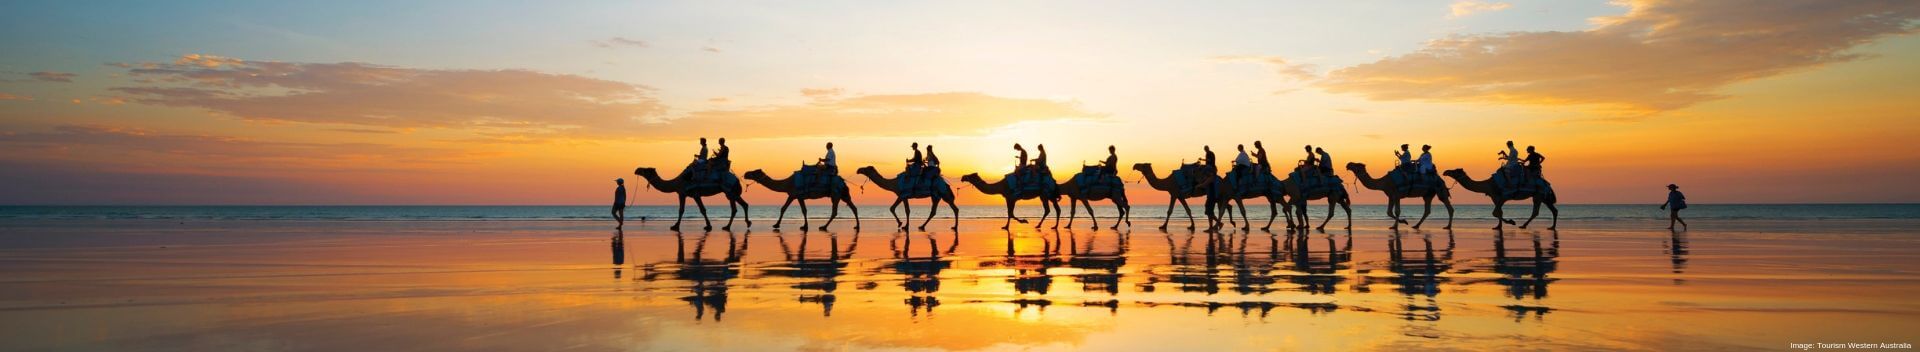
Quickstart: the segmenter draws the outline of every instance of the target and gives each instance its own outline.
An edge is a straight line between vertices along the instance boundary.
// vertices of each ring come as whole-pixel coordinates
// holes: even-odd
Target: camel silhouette
[[[634,174],[646,180],[650,186],[664,193],[673,193],[677,195],[679,204],[674,225],[669,228],[673,231],[679,231],[686,202],[689,198],[693,199],[705,223],[704,230],[712,230],[711,221],[707,215],[707,211],[701,198],[716,195],[724,195],[728,202],[730,212],[727,224],[721,229],[728,232],[737,214],[748,210],[748,203],[741,197],[742,187],[738,178],[730,172],[722,171],[707,171],[720,173],[715,180],[704,180],[700,181],[688,180],[697,166],[702,168],[706,166],[690,163],[680,174],[670,179],[663,179],[654,168],[646,167],[635,168]],[[747,227],[751,227],[751,218],[744,219]]]
[[[1346,212],[1347,223],[1345,229],[1351,229],[1352,220],[1350,195],[1337,176],[1323,176],[1333,181],[1325,186],[1308,189],[1304,189],[1304,180],[1295,180],[1294,175],[1303,175],[1307,173],[1308,166],[1301,166],[1287,179],[1281,181],[1286,195],[1294,206],[1299,222],[1297,228],[1304,229],[1310,224],[1306,207],[1309,200],[1326,198],[1328,202],[1329,212],[1321,224],[1314,228],[1323,230],[1334,214],[1334,205],[1338,205]]]
[[[1209,193],[1210,183],[1188,187],[1182,183],[1194,183],[1200,175],[1187,175],[1187,168],[1178,168],[1169,172],[1167,178],[1161,178],[1156,175],[1151,163],[1136,163],[1132,168],[1144,175],[1146,182],[1154,189],[1169,193],[1169,203],[1166,214],[1163,218],[1163,224],[1158,228],[1162,230],[1167,229],[1175,203],[1179,204],[1186,212],[1189,219],[1188,229],[1191,230],[1195,228],[1193,215],[1186,199],[1204,196]]]
[[[828,179],[813,185],[796,185],[796,181],[801,177],[801,173],[805,171],[804,167],[801,171],[796,171],[786,179],[773,179],[760,169],[752,170],[744,174],[745,178],[761,184],[767,188],[788,195],[772,228],[779,229],[784,219],[784,214],[789,205],[797,201],[801,207],[803,223],[802,230],[810,226],[805,200],[809,199],[828,198],[831,203],[829,220],[818,229],[826,230],[837,217],[840,204],[844,202],[854,216],[854,229],[858,231],[860,222],[857,208],[851,198],[849,190],[844,179],[838,175],[823,175]],[[806,183],[816,183],[813,179]]]
[[[1388,177],[1373,179],[1363,163],[1347,163],[1347,168],[1354,174],[1361,185],[1366,188],[1381,191],[1385,193],[1389,202],[1388,215],[1395,220],[1391,229],[1398,229],[1399,225],[1406,223],[1402,216],[1401,199],[1406,198],[1422,198],[1424,205],[1423,214],[1419,221],[1411,226],[1418,230],[1431,213],[1431,206],[1436,196],[1448,212],[1448,224],[1442,229],[1450,229],[1453,222],[1454,210],[1450,202],[1450,191],[1445,187],[1411,187],[1403,192],[1401,182],[1406,182],[1410,178],[1393,176],[1405,172],[1400,170],[1389,171]]]
[[[958,211],[954,193],[943,177],[934,176],[930,178],[935,183],[926,187],[916,187],[910,190],[901,189],[899,182],[900,178],[905,176],[904,172],[891,179],[880,174],[875,167],[867,166],[858,169],[856,173],[867,177],[876,185],[883,189],[896,194],[896,199],[889,208],[889,212],[894,215],[898,228],[906,229],[911,219],[911,206],[906,207],[906,220],[902,221],[895,209],[906,203],[911,199],[926,198],[931,199],[930,210],[928,217],[918,228],[925,231],[926,226],[937,214],[938,206],[944,201],[954,214],[954,222],[951,229],[958,230]]]
[[[1287,195],[1278,179],[1269,173],[1259,172],[1251,168],[1242,168],[1240,172],[1229,171],[1228,176],[1214,180],[1207,198],[1207,214],[1210,221],[1210,228],[1220,228],[1224,223],[1218,218],[1224,218],[1226,224],[1233,222],[1233,212],[1236,204],[1240,213],[1240,224],[1243,231],[1251,230],[1251,221],[1246,214],[1244,200],[1254,198],[1264,198],[1269,202],[1270,210],[1269,221],[1262,227],[1263,231],[1269,230],[1274,219],[1280,217],[1282,209],[1286,209],[1288,227],[1293,229],[1294,225],[1291,209],[1281,205],[1286,203]],[[1220,217],[1216,217],[1214,211],[1215,207],[1221,211]],[[1242,178],[1252,178],[1243,182]]]
[[[1506,185],[1493,181],[1492,177],[1485,181],[1474,180],[1462,169],[1457,168],[1443,172],[1444,175],[1452,178],[1464,188],[1471,191],[1488,195],[1495,205],[1493,213],[1498,221],[1494,229],[1499,230],[1506,224],[1514,224],[1515,222],[1504,217],[1503,208],[1505,202],[1532,198],[1533,208],[1532,214],[1526,222],[1519,224],[1520,228],[1524,229],[1538,216],[1540,207],[1544,205],[1552,212],[1553,222],[1548,229],[1556,229],[1558,211],[1556,205],[1557,199],[1549,183],[1542,179],[1537,190],[1505,190]]]
[[[1058,203],[1061,196],[1058,191],[1057,186],[1052,192],[1042,191],[1024,191],[1008,185],[1006,177],[992,183],[987,183],[977,172],[962,176],[961,181],[971,185],[985,194],[1002,196],[1005,200],[1007,215],[1007,221],[1001,229],[1007,229],[1014,220],[1024,224],[1027,220],[1018,218],[1013,213],[1017,200],[1034,199],[1040,200],[1043,214],[1039,222],[1035,223],[1035,228],[1039,228],[1044,225],[1048,216],[1054,216],[1055,220],[1054,228],[1058,228]],[[1032,177],[1047,177],[1042,182],[1053,182],[1050,175],[1036,172]]]
[[[1124,183],[1117,175],[1110,175],[1100,166],[1083,166],[1082,171],[1057,186],[1058,191],[1067,197],[1070,205],[1070,213],[1067,225],[1070,229],[1074,223],[1078,205],[1085,204],[1089,209],[1090,219],[1093,223],[1092,229],[1099,228],[1091,201],[1104,200],[1112,201],[1120,213],[1111,229],[1117,229],[1123,221],[1130,227],[1130,206],[1126,197]],[[1082,180],[1101,180],[1097,182],[1105,184],[1081,184]]]

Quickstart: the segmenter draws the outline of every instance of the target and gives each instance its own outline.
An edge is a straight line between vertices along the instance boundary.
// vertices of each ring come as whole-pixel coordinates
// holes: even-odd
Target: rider
[[[1526,149],[1528,154],[1524,160],[1526,164],[1525,168],[1528,173],[1528,177],[1529,179],[1541,177],[1542,164],[1546,158],[1541,154],[1537,153],[1534,146],[1530,146]]]
[[[1044,144],[1037,144],[1037,150],[1038,154],[1036,158],[1033,159],[1033,166],[1036,171],[1048,171],[1047,157],[1047,153],[1044,147]]]
[[[1216,158],[1215,153],[1211,151],[1210,146],[1203,146],[1204,155],[1202,159],[1209,170],[1209,175],[1217,175],[1218,171],[1217,170]]]
[[[826,174],[837,174],[837,158],[831,141],[826,144],[826,152],[824,157],[819,160],[819,165]]]
[[[937,156],[934,152],[934,149],[932,145],[925,146],[926,152],[926,156],[925,163],[928,168],[938,168],[940,164],[939,158]]]
[[[1414,165],[1411,159],[1412,157],[1408,144],[1402,144],[1399,150],[1394,151],[1394,155],[1398,158],[1399,163],[1398,168],[1401,170],[1413,170]]]
[[[703,165],[707,162],[708,158],[709,151],[706,137],[699,138],[700,148],[699,152],[694,156],[697,163]]]
[[[1417,175],[1421,178],[1424,178],[1435,174],[1436,168],[1433,163],[1430,151],[1431,147],[1430,145],[1423,145],[1421,156],[1417,159],[1418,171]]]
[[[1102,168],[1108,175],[1117,176],[1117,167],[1118,161],[1116,147],[1111,144],[1108,149],[1109,151],[1109,155],[1102,163]]]
[[[1319,157],[1319,168],[1323,175],[1328,176],[1333,175],[1332,166],[1332,161],[1328,153],[1321,148],[1313,148]]]
[[[730,149],[726,143],[726,139],[723,137],[718,139],[719,146],[712,159],[714,168],[725,170],[723,169],[730,166]]]
[[[1521,157],[1513,142],[1510,140],[1506,142],[1507,149],[1504,153],[1504,157],[1505,162],[1502,167],[1502,171],[1509,175],[1507,184],[1510,188],[1518,185],[1521,178],[1519,172],[1522,171]]]
[[[1307,145],[1304,148],[1307,156],[1304,162],[1303,166],[1306,167],[1309,173],[1319,170],[1316,163],[1317,159],[1314,153],[1314,147]]]
[[[914,141],[910,147],[913,151],[913,157],[907,160],[908,168],[911,169],[924,166],[924,160],[918,143]]]
[[[1025,170],[1028,165],[1028,154],[1022,145],[1016,143],[1013,147],[1017,152],[1018,150],[1017,163],[1015,167],[1016,173],[1018,173]]]
[[[1240,145],[1237,145],[1238,154],[1233,161],[1233,165],[1234,169],[1239,169],[1251,166],[1253,165],[1251,158],[1247,152],[1244,144]]]
[[[1257,140],[1254,143],[1255,150],[1254,155],[1257,165],[1263,173],[1271,174],[1272,171],[1268,159],[1267,155],[1261,142]]]

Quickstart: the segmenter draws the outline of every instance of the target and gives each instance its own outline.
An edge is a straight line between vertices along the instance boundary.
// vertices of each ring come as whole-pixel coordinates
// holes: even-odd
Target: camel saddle
[[[1266,193],[1278,182],[1271,175],[1259,172],[1259,166],[1237,166],[1228,173],[1225,178],[1227,182],[1234,185],[1235,194],[1241,196]]]
[[[720,188],[733,180],[737,181],[736,176],[727,171],[728,163],[722,162],[717,163],[710,161],[704,164],[698,161],[690,162],[682,172],[688,182],[688,189],[698,189],[707,187]]]
[[[1082,170],[1074,176],[1074,180],[1079,186],[1079,192],[1082,194],[1090,194],[1097,191],[1112,192],[1120,189],[1124,187],[1124,182],[1116,175],[1109,172],[1105,167],[1094,165],[1096,166],[1083,166]]]
[[[1057,186],[1053,183],[1053,179],[1049,169],[1041,166],[1027,166],[1007,175],[1005,180],[1011,194],[1052,194]]]
[[[795,194],[804,195],[814,195],[831,194],[846,186],[843,180],[838,174],[830,172],[825,166],[807,165],[794,173],[791,178]]]
[[[1329,173],[1310,171],[1303,167],[1289,173],[1289,179],[1295,180],[1300,190],[1305,193],[1318,193],[1342,185],[1342,180],[1336,175]]]
[[[1503,168],[1492,177],[1491,182],[1500,189],[1504,198],[1516,198],[1520,196],[1529,196],[1544,192],[1551,192],[1550,183],[1540,176],[1528,177],[1523,170],[1515,170],[1508,168]]]
[[[896,176],[898,188],[902,194],[913,196],[932,196],[939,187],[945,187],[945,181],[941,176],[941,171],[939,167],[918,165],[909,165],[906,170]]]
[[[1435,190],[1445,188],[1443,181],[1436,173],[1427,173],[1423,175],[1416,170],[1405,168],[1396,168],[1387,175],[1389,180],[1393,182],[1399,192],[1404,194],[1419,190]]]

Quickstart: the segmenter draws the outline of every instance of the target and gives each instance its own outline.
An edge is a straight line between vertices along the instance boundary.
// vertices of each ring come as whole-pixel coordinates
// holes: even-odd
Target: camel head
[[[862,174],[870,174],[877,175],[879,174],[877,170],[874,166],[864,166],[857,169],[855,173]]]
[[[1151,173],[1152,169],[1152,165],[1149,163],[1137,163],[1132,166],[1132,169],[1138,171],[1147,173]]]
[[[634,174],[638,176],[645,178],[651,177],[652,178],[658,178],[658,173],[654,168],[646,167],[639,167],[634,170]]]
[[[1346,166],[1347,169],[1356,173],[1361,172],[1366,172],[1366,167],[1364,164],[1356,162],[1349,162]]]
[[[743,174],[744,178],[757,181],[769,179],[768,175],[764,171],[760,169],[754,169]]]
[[[976,183],[985,184],[984,179],[977,173],[969,173],[969,174],[962,176],[961,179],[962,182]]]
[[[1444,171],[1442,174],[1446,176],[1460,178],[1467,178],[1468,176],[1464,169],[1457,168]]]

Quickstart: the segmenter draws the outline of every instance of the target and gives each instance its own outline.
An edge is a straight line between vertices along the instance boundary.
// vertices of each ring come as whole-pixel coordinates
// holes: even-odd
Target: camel
[[[904,172],[894,178],[890,179],[879,173],[875,167],[867,166],[858,169],[856,173],[867,177],[876,185],[883,189],[896,194],[896,200],[889,208],[889,212],[894,215],[898,228],[906,229],[910,223],[911,217],[911,210],[910,203],[906,210],[907,214],[906,221],[902,221],[895,211],[900,205],[905,204],[911,199],[928,198],[932,200],[929,217],[919,226],[919,230],[925,230],[926,226],[937,214],[938,205],[945,201],[954,215],[954,222],[951,229],[957,230],[959,216],[954,192],[947,184],[944,178],[936,177],[930,178],[937,182],[925,191],[900,189],[899,181],[900,177],[904,176]]]
[[[1122,221],[1130,227],[1130,207],[1125,193],[1124,182],[1120,181],[1117,175],[1107,175],[1105,169],[1098,166],[1083,166],[1082,171],[1057,186],[1059,193],[1068,197],[1071,210],[1067,226],[1071,228],[1074,223],[1078,205],[1084,203],[1089,209],[1090,219],[1093,223],[1091,229],[1098,229],[1097,218],[1094,214],[1094,208],[1090,201],[1109,200],[1113,202],[1120,213],[1111,229],[1117,230]],[[1113,185],[1102,187],[1089,187],[1083,190],[1080,182],[1084,178],[1088,179],[1103,178],[1110,178]]]
[[[1147,183],[1154,189],[1167,192],[1170,198],[1166,214],[1163,218],[1163,224],[1158,228],[1162,230],[1167,229],[1175,202],[1186,210],[1189,221],[1188,229],[1191,230],[1195,228],[1193,215],[1186,199],[1207,195],[1209,191],[1207,187],[1198,186],[1190,187],[1183,187],[1182,182],[1192,182],[1197,175],[1185,175],[1185,172],[1177,168],[1169,173],[1166,178],[1161,178],[1156,175],[1150,163],[1136,163],[1132,168],[1143,174]]]
[[[809,199],[828,198],[831,203],[829,220],[818,229],[826,230],[837,217],[840,204],[844,202],[853,214],[855,223],[853,228],[858,231],[860,222],[857,208],[853,202],[844,179],[837,175],[828,175],[825,190],[818,187],[807,187],[807,189],[797,189],[795,182],[803,171],[796,171],[788,179],[773,179],[762,170],[756,169],[743,174],[745,178],[761,184],[767,188],[788,195],[772,228],[779,229],[784,219],[784,214],[789,205],[797,201],[801,207],[803,223],[802,230],[810,226],[805,200]]]
[[[748,203],[741,197],[742,189],[739,178],[729,172],[721,171],[709,171],[722,173],[720,182],[703,184],[686,179],[692,176],[694,168],[703,166],[690,163],[680,174],[671,179],[662,179],[654,168],[646,167],[635,168],[634,174],[646,180],[649,186],[665,193],[676,193],[679,203],[675,224],[669,228],[673,231],[679,231],[686,200],[693,199],[705,223],[704,230],[713,230],[701,197],[724,195],[728,201],[730,212],[727,224],[722,227],[722,231],[729,231],[737,213],[748,211]],[[751,228],[751,219],[745,219],[747,227]]]
[[[1252,176],[1256,178],[1253,182],[1256,186],[1241,190],[1242,185],[1238,181],[1221,178],[1213,181],[1214,185],[1207,197],[1207,214],[1210,220],[1210,228],[1218,228],[1222,224],[1214,215],[1214,208],[1219,208],[1227,222],[1231,222],[1235,205],[1239,207],[1242,231],[1251,230],[1251,220],[1246,215],[1244,200],[1254,198],[1264,198],[1269,202],[1270,208],[1269,222],[1261,228],[1262,232],[1269,230],[1274,219],[1280,217],[1281,209],[1286,209],[1288,228],[1294,228],[1292,209],[1284,206],[1287,195],[1281,187],[1281,183],[1273,175],[1249,169],[1238,173],[1229,172],[1230,177]]]
[[[1008,229],[1014,220],[1024,224],[1027,220],[1017,218],[1013,212],[1017,200],[1036,199],[1040,201],[1043,214],[1039,222],[1034,225],[1036,229],[1044,225],[1048,216],[1055,216],[1055,229],[1059,226],[1057,214],[1060,195],[1057,189],[1053,192],[1021,192],[1010,188],[1005,177],[998,181],[991,183],[986,182],[978,173],[966,174],[961,178],[962,182],[968,183],[984,194],[995,195],[1001,195],[1005,200],[1007,215],[1007,221],[1001,229]],[[1049,179],[1043,182],[1054,182]]]
[[[1389,177],[1375,179],[1371,177],[1365,165],[1361,163],[1348,163],[1347,168],[1354,173],[1361,185],[1366,188],[1384,192],[1389,202],[1388,213],[1395,220],[1391,229],[1398,229],[1400,225],[1407,222],[1401,217],[1401,198],[1423,198],[1424,207],[1423,214],[1419,221],[1411,226],[1418,230],[1431,213],[1431,205],[1436,196],[1448,212],[1448,224],[1442,229],[1450,229],[1453,222],[1454,210],[1450,202],[1450,191],[1445,187],[1417,189],[1411,189],[1403,195],[1400,187],[1391,175],[1400,171],[1389,171]]]
[[[1309,200],[1324,198],[1328,200],[1329,212],[1323,222],[1315,228],[1319,230],[1323,230],[1334,214],[1334,205],[1339,205],[1346,213],[1347,223],[1345,229],[1351,229],[1352,222],[1350,205],[1351,201],[1350,196],[1343,183],[1338,182],[1338,178],[1334,177],[1335,183],[1312,191],[1302,189],[1302,181],[1296,180],[1290,175],[1288,179],[1281,181],[1286,195],[1292,202],[1299,220],[1298,228],[1303,229],[1310,225],[1306,206]],[[1294,173],[1303,174],[1307,172],[1304,165]]]
[[[1525,229],[1538,215],[1540,207],[1544,205],[1552,212],[1553,222],[1548,229],[1552,230],[1557,228],[1558,211],[1556,205],[1557,199],[1550,184],[1542,180],[1543,186],[1538,191],[1514,193],[1511,198],[1502,190],[1503,186],[1494,182],[1492,177],[1484,181],[1474,180],[1462,169],[1455,168],[1442,173],[1446,176],[1455,179],[1462,187],[1474,192],[1488,195],[1494,203],[1493,215],[1498,219],[1495,230],[1501,230],[1505,224],[1514,224],[1514,221],[1504,218],[1503,206],[1506,201],[1533,199],[1533,213],[1525,223],[1519,224],[1520,228]]]

